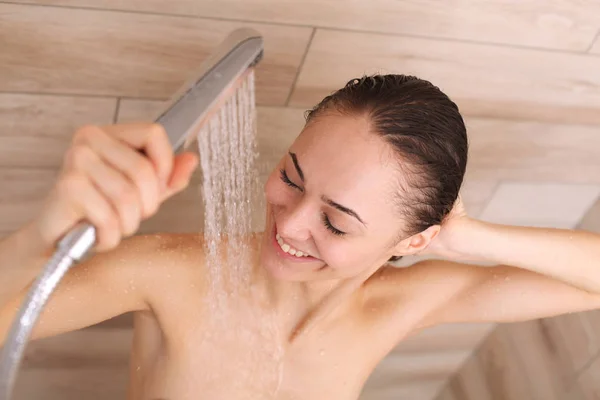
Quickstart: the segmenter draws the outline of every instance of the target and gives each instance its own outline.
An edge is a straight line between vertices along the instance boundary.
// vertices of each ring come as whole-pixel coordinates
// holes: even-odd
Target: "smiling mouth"
[[[302,262],[311,261],[319,261],[319,259],[311,256],[307,253],[300,250],[294,248],[290,245],[285,242],[278,232],[274,226],[272,240],[273,244],[280,256],[293,261],[298,261]]]
[[[299,258],[304,257],[309,257],[309,255],[308,254],[296,249],[292,247],[288,244],[284,242],[284,241],[278,233],[276,233],[276,240],[282,250],[287,253],[291,255]]]

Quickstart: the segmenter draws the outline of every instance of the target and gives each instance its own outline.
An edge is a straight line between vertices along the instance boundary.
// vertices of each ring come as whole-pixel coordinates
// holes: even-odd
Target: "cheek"
[[[320,242],[321,254],[329,266],[342,272],[347,271],[352,271],[362,268],[359,266],[364,266],[368,252],[364,247],[358,245],[352,241],[344,241],[343,239],[333,238],[327,238],[319,241]]]
[[[386,252],[381,243],[363,240],[355,241],[350,240],[346,242],[342,239],[327,239],[320,241],[322,250],[321,254],[329,266],[345,276],[351,276],[370,268],[375,264],[385,263],[387,260]]]

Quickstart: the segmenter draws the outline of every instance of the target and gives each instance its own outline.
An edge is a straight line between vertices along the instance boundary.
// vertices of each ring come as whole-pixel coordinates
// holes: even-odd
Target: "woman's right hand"
[[[175,156],[163,127],[158,124],[145,124],[137,123],[103,126],[84,126],[74,134],[71,146],[65,154],[63,165],[55,185],[46,199],[40,213],[32,222],[32,226],[43,242],[44,252],[53,249],[58,241],[79,221],[86,220],[96,227],[96,251],[108,251],[118,246],[122,238],[134,234],[138,229],[141,221],[155,214],[162,202],[187,187],[191,176],[198,164],[197,154],[185,152]]]

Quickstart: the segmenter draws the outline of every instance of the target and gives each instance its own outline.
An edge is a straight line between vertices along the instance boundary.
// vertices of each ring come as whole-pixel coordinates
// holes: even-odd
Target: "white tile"
[[[574,228],[588,210],[594,203],[600,194],[600,187],[595,185],[546,184],[506,182],[500,184],[490,201],[481,214],[480,219],[490,222],[523,226],[549,227],[560,228]]]

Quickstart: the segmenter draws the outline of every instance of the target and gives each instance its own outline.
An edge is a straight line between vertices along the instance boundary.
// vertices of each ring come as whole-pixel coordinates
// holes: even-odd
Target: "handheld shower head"
[[[193,75],[174,95],[162,112],[158,114],[154,120],[165,128],[172,147],[175,152],[186,147],[195,140],[205,122],[229,99],[251,68],[261,61],[263,53],[263,40],[259,33],[253,30],[244,28],[232,32],[216,49]],[[57,245],[57,249],[33,284],[7,335],[0,358],[0,400],[9,400],[11,396],[26,345],[32,331],[47,301],[60,281],[74,263],[81,261],[96,243],[96,228],[88,222],[81,222],[71,229]]]
[[[199,128],[222,106],[237,88],[240,81],[245,77],[249,70],[261,61],[263,54],[263,39],[256,31],[246,28],[242,28],[231,33],[182,87],[173,95],[171,100],[164,109],[154,120],[163,125],[174,149],[186,148],[196,137],[199,132]]]

